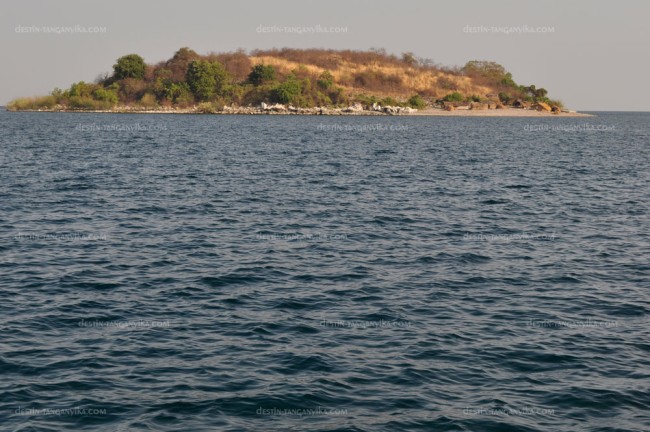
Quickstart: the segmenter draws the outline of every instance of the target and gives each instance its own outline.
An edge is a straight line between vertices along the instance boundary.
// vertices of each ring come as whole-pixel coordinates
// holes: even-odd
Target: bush
[[[408,99],[408,105],[413,108],[418,109],[422,109],[426,107],[426,103],[423,98],[419,95],[415,95]]]
[[[510,95],[506,93],[502,92],[498,95],[499,100],[505,105],[509,105],[515,99]]]
[[[205,114],[209,114],[216,113],[217,109],[215,105],[211,102],[202,102],[198,104],[197,108],[197,112]]]
[[[44,109],[50,109],[54,107],[57,103],[56,97],[52,96],[43,96],[45,97],[31,98],[22,98],[11,101],[7,106],[7,109],[10,111],[31,110]]]
[[[139,104],[143,107],[150,108],[154,108],[158,106],[158,102],[154,94],[149,93],[145,93],[141,99],[140,98]]]
[[[68,96],[72,97],[76,96],[83,97],[90,97],[94,91],[98,87],[93,84],[88,84],[81,80],[80,82],[72,84],[68,92]]]
[[[328,90],[334,83],[334,78],[333,76],[330,72],[326,70],[326,71],[322,72],[319,77],[317,81],[317,85],[322,89],[324,90]]]
[[[249,82],[255,85],[260,85],[274,80],[276,75],[275,68],[271,65],[267,65],[259,64],[254,66],[250,73],[248,77]]]
[[[116,90],[112,89],[99,88],[94,90],[92,94],[93,98],[99,101],[107,102],[113,106],[117,104],[119,100],[118,95]]]
[[[143,58],[136,54],[129,54],[118,59],[116,64],[113,66],[115,79],[119,80],[127,78],[143,79],[145,74],[146,66]]]
[[[336,87],[331,91],[329,92],[329,96],[333,104],[339,106],[344,106],[349,105],[349,98],[342,87]]]
[[[443,97],[443,101],[452,102],[462,102],[464,99],[462,95],[458,92],[453,92]]]
[[[285,104],[299,104],[302,90],[301,84],[294,75],[290,75],[285,82],[281,83],[272,90],[271,95],[274,102]]]
[[[383,106],[399,106],[400,104],[398,101],[391,97],[385,97],[378,103]]]

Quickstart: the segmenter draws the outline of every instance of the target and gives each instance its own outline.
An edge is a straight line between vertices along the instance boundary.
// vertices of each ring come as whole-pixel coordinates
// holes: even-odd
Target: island
[[[6,106],[7,111],[155,113],[353,115],[459,115],[492,116],[586,116],[565,108],[560,100],[549,98],[546,89],[532,85],[519,85],[502,65],[491,61],[473,60],[460,67],[446,67],[408,52],[398,56],[379,48],[366,51],[292,48],[200,54],[184,46],[168,60],[148,65],[139,54],[128,54],[117,59],[112,72],[100,76],[93,82],[78,81],[65,90],[56,88],[47,96],[15,99]]]

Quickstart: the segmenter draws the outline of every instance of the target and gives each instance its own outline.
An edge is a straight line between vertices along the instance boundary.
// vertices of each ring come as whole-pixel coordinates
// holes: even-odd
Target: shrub
[[[114,106],[119,100],[118,95],[116,90],[112,89],[99,88],[94,90],[92,94],[93,98],[99,101],[103,101],[109,103]]]
[[[205,114],[215,113],[216,112],[216,108],[212,102],[202,102],[198,104],[197,108],[197,112]]]
[[[379,103],[383,106],[397,106],[401,104],[398,101],[391,97],[384,97]]]
[[[118,59],[116,64],[113,66],[115,79],[119,80],[127,78],[143,79],[145,74],[146,65],[143,58],[136,54],[129,54]]]
[[[31,98],[22,98],[11,101],[7,106],[7,109],[10,111],[31,110],[44,109],[49,109],[54,107],[57,103],[56,97],[52,96],[43,96],[45,97]]]
[[[498,94],[498,96],[499,100],[505,105],[507,105],[514,101],[513,100],[514,98],[510,95],[506,93],[502,92]]]
[[[437,80],[437,86],[444,90],[456,90],[457,87],[455,82],[448,78],[443,76],[444,77],[439,77]]]
[[[120,92],[120,100],[127,103],[131,103],[137,101],[144,95],[146,87],[146,82],[132,78],[127,78],[121,81]]]
[[[285,104],[298,104],[302,90],[301,83],[294,75],[290,75],[285,82],[281,83],[272,90],[271,95],[274,102]]]
[[[458,92],[453,92],[443,97],[443,101],[454,102],[462,102],[464,99],[462,95]]]
[[[150,108],[154,108],[158,106],[158,102],[155,96],[151,93],[145,93],[140,100],[139,103],[142,107]]]
[[[259,64],[254,66],[250,73],[248,77],[249,82],[255,85],[260,85],[274,80],[276,75],[275,68],[271,65],[267,65]]]
[[[336,87],[331,91],[329,92],[329,96],[333,104],[340,106],[344,106],[349,104],[349,98],[342,87]]]
[[[68,96],[72,97],[76,96],[85,97],[90,97],[93,92],[97,87],[96,85],[92,84],[88,84],[81,80],[80,82],[72,84],[68,92]]]
[[[324,90],[328,90],[334,83],[334,78],[333,76],[330,72],[326,70],[326,71],[322,72],[319,77],[317,81],[317,85],[322,89]]]
[[[423,98],[419,95],[415,95],[408,99],[408,105],[413,108],[420,109],[422,109],[426,107],[426,103]]]

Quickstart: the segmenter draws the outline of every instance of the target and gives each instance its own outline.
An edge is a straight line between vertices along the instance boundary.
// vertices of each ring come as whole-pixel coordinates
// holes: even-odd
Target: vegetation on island
[[[8,104],[8,110],[110,110],[120,106],[148,109],[177,108],[195,108],[200,112],[216,112],[227,106],[256,106],[262,103],[276,103],[301,107],[344,107],[354,104],[410,107],[420,109],[432,105],[448,103],[491,102],[507,105],[524,102],[532,103],[541,102],[561,107],[561,102],[548,99],[545,88],[518,85],[502,65],[487,61],[471,61],[462,67],[443,67],[428,59],[417,58],[412,52],[396,56],[377,48],[367,51],[312,49],[280,49],[230,52],[201,55],[188,48],[181,48],[169,60],[150,65],[139,55],[131,54],[118,58],[111,73],[101,76],[91,83],[82,81],[73,84],[66,90],[54,89],[49,96],[16,99]]]

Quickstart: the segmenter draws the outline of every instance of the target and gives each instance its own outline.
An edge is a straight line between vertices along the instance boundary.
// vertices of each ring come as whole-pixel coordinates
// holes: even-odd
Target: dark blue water
[[[0,426],[1,430],[200,431],[650,431],[650,113],[603,113],[591,118],[512,119],[495,118],[221,116],[0,113]]]

